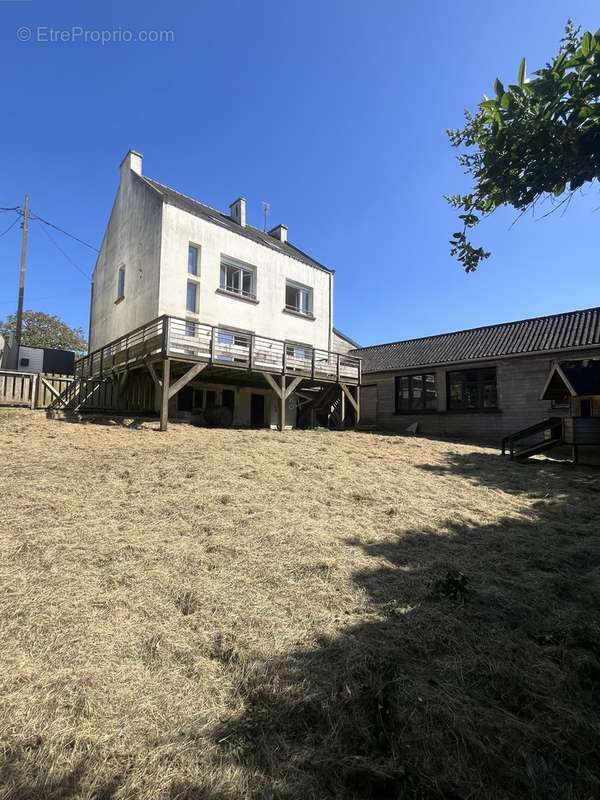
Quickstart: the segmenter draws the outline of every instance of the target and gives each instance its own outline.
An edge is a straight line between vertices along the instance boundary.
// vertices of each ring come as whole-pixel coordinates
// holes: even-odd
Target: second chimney
[[[241,226],[246,227],[246,198],[240,197],[233,202],[230,206],[230,217]]]
[[[282,242],[287,242],[288,236],[288,230],[287,226],[280,224],[269,231],[269,235],[277,239]]]

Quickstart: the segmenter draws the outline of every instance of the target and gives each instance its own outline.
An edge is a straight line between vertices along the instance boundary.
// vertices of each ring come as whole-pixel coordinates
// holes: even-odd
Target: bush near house
[[[597,525],[600,508],[600,474],[545,460],[520,466],[485,448],[422,439],[353,433],[202,430],[179,424],[160,437],[154,430],[57,423],[33,413],[16,411],[0,427],[1,466],[0,641],[1,739],[0,798],[116,798],[229,800],[235,798],[446,798],[590,798],[600,796],[598,734],[600,659],[600,548]]]

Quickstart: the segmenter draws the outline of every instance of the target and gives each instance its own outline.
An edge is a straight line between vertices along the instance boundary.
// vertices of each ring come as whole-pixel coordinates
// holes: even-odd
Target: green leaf
[[[582,38],[581,45],[581,50],[584,56],[588,56],[592,48],[591,34],[587,31]]]
[[[504,88],[502,83],[497,77],[494,84],[494,89],[496,93],[498,99],[500,99],[504,93]]]
[[[553,193],[555,197],[562,195],[565,190],[566,187],[565,182],[554,187]]]
[[[524,86],[525,81],[526,71],[526,60],[524,57],[519,64],[517,82],[520,87]]]
[[[511,100],[511,96],[509,92],[505,92],[502,96],[501,100],[501,104],[502,108],[507,109],[510,107]]]

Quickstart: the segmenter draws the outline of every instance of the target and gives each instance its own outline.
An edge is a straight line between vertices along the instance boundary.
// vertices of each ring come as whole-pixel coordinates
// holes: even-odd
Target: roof
[[[267,233],[249,225],[241,226],[229,216],[154,180],[143,176],[139,176],[141,180],[163,196],[166,202],[180,209],[212,223],[220,226],[257,243],[284,254],[310,266],[332,273],[334,271],[312,258],[289,242],[282,242]]]
[[[358,349],[352,352],[363,359],[363,372],[373,372],[484,360],[512,356],[561,351],[600,345],[600,307],[470,329],[421,338],[377,345]]]
[[[570,395],[574,397],[600,395],[600,361],[597,360],[585,363],[562,362],[553,366],[542,393],[541,399],[558,399]]]
[[[355,341],[335,327],[333,327],[333,333],[339,337],[347,342],[355,348],[360,348],[360,345]]]

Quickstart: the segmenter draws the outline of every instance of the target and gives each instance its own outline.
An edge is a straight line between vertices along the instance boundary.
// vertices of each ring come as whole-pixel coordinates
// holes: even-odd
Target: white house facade
[[[314,350],[346,353],[353,344],[333,328],[333,272],[288,242],[286,226],[280,225],[267,233],[247,224],[245,198],[236,198],[226,215],[143,175],[142,155],[130,150],[121,164],[119,185],[94,272],[90,316],[90,352],[95,351],[165,314],[179,321],[181,336],[197,337],[205,325],[218,328],[218,342],[247,347],[252,336],[284,342],[288,359],[309,359]],[[271,388],[209,383],[200,375],[171,404],[172,414],[195,414],[210,405],[225,405],[232,410],[234,424],[263,426],[277,424],[277,407]],[[291,396],[286,404],[286,425],[295,425],[297,404]]]

